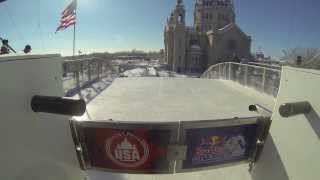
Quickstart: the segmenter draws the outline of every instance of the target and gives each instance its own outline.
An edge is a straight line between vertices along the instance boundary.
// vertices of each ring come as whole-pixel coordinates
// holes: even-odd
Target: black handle
[[[86,104],[84,100],[76,100],[65,98],[60,97],[42,96],[37,95],[32,98],[31,105],[33,111],[36,112],[40,112],[56,114],[64,115],[77,116],[82,116],[86,111]]]
[[[311,106],[309,102],[297,102],[293,103],[287,103],[280,106],[279,111],[279,112],[281,116],[286,118],[297,115],[302,114],[306,114],[310,112],[311,110]]]

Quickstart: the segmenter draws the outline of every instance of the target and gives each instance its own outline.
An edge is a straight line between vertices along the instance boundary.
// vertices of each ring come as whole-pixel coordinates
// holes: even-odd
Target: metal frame
[[[234,163],[233,162],[225,164],[205,167],[183,169],[183,160],[177,160],[176,165],[176,172],[179,173],[198,171],[205,170],[215,169],[224,167],[228,167],[234,165],[246,163],[249,163],[250,167],[248,168],[250,169],[258,159],[262,149],[264,141],[268,134],[271,121],[269,117],[250,117],[246,118],[239,118],[209,121],[184,122],[181,123],[180,128],[180,135],[181,139],[180,140],[181,144],[186,144],[186,134],[187,130],[191,129],[204,128],[210,128],[227,127],[256,124],[260,126],[257,128],[256,146],[251,150],[249,154],[249,158],[246,160]],[[261,144],[257,142],[263,142]]]
[[[85,160],[84,157],[83,150],[84,150],[81,144],[78,132],[76,126],[76,120],[74,119],[70,119],[69,124],[70,122],[70,128],[72,137],[74,142],[75,148],[75,149],[79,163],[80,167],[82,170],[86,170],[87,166],[87,164],[88,160]]]
[[[272,111],[265,107],[259,104],[254,104],[249,106],[249,111],[253,111],[259,114],[264,117],[271,117],[272,115]],[[252,108],[254,109],[251,109]]]
[[[205,128],[224,127],[237,126],[242,125],[255,124],[258,122],[257,117],[249,117],[245,118],[237,118],[229,119],[211,120],[193,121],[189,121],[181,122],[180,128],[181,126],[180,137],[184,138],[184,134],[183,130],[192,129],[196,128],[194,127],[201,128]]]
[[[268,136],[272,121],[270,117],[259,117],[258,119],[259,129],[256,131],[261,133],[257,134],[257,140],[256,145],[252,152],[252,155],[249,160],[250,160],[249,165],[249,171],[251,172],[256,163],[259,159],[261,154],[264,147],[265,142]]]
[[[175,160],[168,160],[169,165],[168,170],[153,170],[152,173],[145,171],[116,170],[112,169],[96,167],[92,166],[92,163],[90,162],[87,148],[84,142],[84,136],[82,132],[81,133],[81,128],[106,128],[117,129],[132,130],[140,128],[151,130],[167,130],[171,131],[171,139],[169,140],[168,149],[171,144],[176,144],[178,137],[179,122],[167,123],[138,123],[132,122],[100,121],[81,121],[71,120],[73,134],[75,134],[75,141],[76,149],[81,168],[84,170],[98,170],[110,172],[124,173],[137,174],[170,174],[174,173]]]
[[[70,125],[80,165],[83,170],[89,170],[91,169],[111,172],[137,174],[167,174],[188,172],[220,168],[240,164],[249,163],[249,171],[253,168],[261,153],[263,148],[264,142],[268,135],[271,122],[270,117],[248,117],[246,118],[239,118],[215,120],[205,120],[201,121],[173,122],[152,123],[144,122],[122,122],[110,120],[111,121],[83,121],[71,120]],[[172,135],[168,145],[168,151],[167,155],[169,166],[168,170],[154,170],[152,173],[145,171],[116,170],[112,169],[93,167],[90,161],[87,148],[84,142],[84,137],[81,128],[106,128],[130,130],[140,128],[152,130],[171,130]],[[249,153],[248,159],[243,161],[227,163],[228,164],[216,165],[207,167],[183,169],[183,162],[186,158],[187,151],[186,138],[186,133],[188,129],[208,128],[228,127],[246,125],[258,124],[256,140],[255,138],[256,144]]]

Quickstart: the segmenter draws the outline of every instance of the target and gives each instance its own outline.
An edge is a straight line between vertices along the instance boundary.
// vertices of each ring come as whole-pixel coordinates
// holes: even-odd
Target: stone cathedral
[[[196,0],[195,4],[194,19],[194,26],[187,26],[185,21],[186,13],[184,5],[182,0],[177,0],[176,6],[167,21],[164,34],[165,52],[165,60],[171,70],[178,72],[195,73],[200,73],[204,71],[210,66],[221,62],[240,61],[240,59],[250,59],[251,55],[250,51],[251,47],[251,37],[245,34],[236,24],[236,17],[234,8],[234,4],[232,0]]]

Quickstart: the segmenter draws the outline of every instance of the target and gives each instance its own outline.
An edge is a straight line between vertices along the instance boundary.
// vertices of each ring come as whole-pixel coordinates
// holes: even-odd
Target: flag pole
[[[76,25],[77,19],[75,23],[74,22],[73,35],[73,57],[75,57],[76,42]],[[76,4],[75,12],[76,20],[77,18],[77,0],[74,0]]]
[[[75,48],[76,44],[75,45],[76,41],[76,23],[74,24],[73,33],[73,57],[75,57],[75,50],[76,46]]]
[[[73,37],[73,57],[75,57],[75,50],[76,36],[76,24],[74,24],[73,32],[74,30]]]

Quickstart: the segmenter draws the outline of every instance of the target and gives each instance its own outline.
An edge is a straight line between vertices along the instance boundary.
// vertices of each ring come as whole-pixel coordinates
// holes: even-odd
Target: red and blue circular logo
[[[142,139],[131,133],[127,132],[120,132],[115,134],[111,137],[106,140],[106,153],[108,157],[112,162],[121,167],[128,168],[136,168],[142,165],[148,160],[149,156],[149,148],[147,142],[143,139]]]

